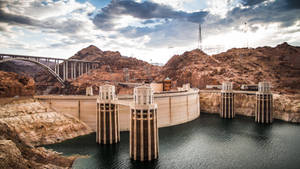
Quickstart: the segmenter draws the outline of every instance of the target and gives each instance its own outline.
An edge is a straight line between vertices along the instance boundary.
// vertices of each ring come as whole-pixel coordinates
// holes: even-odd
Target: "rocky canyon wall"
[[[34,147],[40,145],[56,143],[64,140],[91,133],[92,131],[86,124],[73,117],[56,112],[51,109],[32,99],[27,99],[25,100],[20,100],[4,105],[0,105],[0,168],[69,168],[76,157],[65,157],[53,151],[40,147]]]

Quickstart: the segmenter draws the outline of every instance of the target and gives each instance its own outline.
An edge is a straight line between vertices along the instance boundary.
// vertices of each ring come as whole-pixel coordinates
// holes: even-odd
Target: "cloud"
[[[275,3],[273,4],[278,4],[278,5],[280,4],[282,9],[299,9],[300,7],[300,1],[298,0],[274,0],[276,1],[272,0],[242,0],[242,4],[245,6],[251,6],[259,4],[263,2],[269,3],[268,2],[274,3],[273,2]]]
[[[244,0],[243,3],[244,5],[249,4],[247,5],[253,4],[252,5],[256,4],[255,8],[251,6],[249,7],[240,6],[234,8],[227,13],[225,18],[218,18],[215,16],[208,16],[205,22],[209,28],[212,28],[212,30],[219,29],[224,29],[222,30],[231,29],[233,26],[236,29],[241,29],[240,26],[247,22],[250,26],[250,30],[254,31],[257,29],[250,25],[260,24],[264,24],[279,23],[283,27],[287,27],[293,25],[300,20],[300,15],[295,15],[296,13],[300,13],[300,7],[296,6],[298,2],[290,0],[285,0],[269,1],[264,4],[263,1],[256,1]],[[295,6],[291,7],[293,3]]]
[[[152,2],[160,4],[167,5],[171,6],[173,8],[182,10],[183,8],[184,10],[184,6],[185,4],[193,2],[195,0],[151,0]]]
[[[155,21],[151,19],[149,19],[147,20],[142,22],[142,24],[148,24],[155,23]]]
[[[93,44],[104,50],[117,50],[126,55],[149,61],[150,57],[157,62],[166,62],[171,56],[197,47],[198,35],[198,23],[202,24],[202,35],[205,48],[215,48],[225,44],[226,48],[239,47],[244,47],[245,41],[244,23],[248,22],[249,45],[272,45],[286,41],[293,44],[300,44],[299,34],[300,24],[300,9],[299,0],[209,0],[205,1],[191,0],[113,0],[105,7],[97,9],[87,1],[79,3],[75,0],[46,0],[6,1],[0,0],[0,48],[9,53],[32,53],[36,55],[70,56],[88,45]]]
[[[28,25],[33,26],[38,25],[38,23],[39,21],[34,19],[30,17],[20,15],[12,14],[5,12],[3,8],[5,7],[5,5],[3,1],[1,2],[0,3],[0,22],[5,23],[21,25]]]
[[[37,0],[15,1],[6,1],[0,0],[0,48],[7,53],[25,54],[62,57],[70,56],[78,50],[91,44],[95,44],[95,40],[100,39],[99,37],[103,32],[94,29],[95,27],[91,19],[91,14],[96,8],[87,2],[79,3],[74,0],[51,0],[41,1]]]
[[[117,25],[113,22],[116,20],[122,15],[129,15],[139,19],[145,20],[154,19],[172,19],[187,20],[191,22],[201,23],[204,19],[208,12],[204,11],[190,13],[182,11],[178,11],[169,6],[152,2],[146,1],[139,3],[132,0],[114,0],[106,7],[102,8],[100,13],[96,15],[92,22],[101,29],[108,30],[112,30]]]
[[[11,25],[19,25],[28,26],[32,27],[45,29],[44,32],[61,33],[66,33],[73,34],[79,32],[89,20],[88,15],[95,9],[88,3],[82,4],[78,3],[73,0],[61,1],[46,1],[40,2],[33,0],[29,0],[27,1],[0,1],[0,23],[7,23]],[[82,15],[86,15],[85,19]]]
[[[266,0],[242,0],[242,4],[246,6],[250,6],[255,5],[261,3],[265,1],[268,1]]]

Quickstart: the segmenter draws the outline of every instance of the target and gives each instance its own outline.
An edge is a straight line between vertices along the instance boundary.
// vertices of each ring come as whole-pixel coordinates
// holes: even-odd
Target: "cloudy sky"
[[[6,53],[64,58],[68,58],[81,49],[92,44],[104,50],[120,51],[122,55],[134,57],[147,61],[165,63],[173,55],[197,48],[198,44],[198,24],[202,25],[203,50],[208,53],[217,53],[233,47],[241,47],[274,46],[285,41],[293,45],[300,46],[300,0],[295,0],[0,0],[0,53]]]

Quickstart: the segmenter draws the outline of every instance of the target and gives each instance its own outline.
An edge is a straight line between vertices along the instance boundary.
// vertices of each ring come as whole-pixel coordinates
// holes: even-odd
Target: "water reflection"
[[[92,169],[95,168],[131,168],[138,169],[143,168],[152,169],[197,168],[213,169],[218,168],[241,168],[245,169],[260,168],[268,168],[272,169],[281,168],[298,168],[300,165],[300,137],[299,133],[300,125],[297,125],[276,121],[271,125],[263,125],[255,123],[253,118],[237,117],[231,120],[222,119],[217,115],[201,114],[200,118],[185,124],[159,129],[159,156],[158,160],[147,162],[138,162],[134,161],[129,158],[129,132],[121,132],[121,142],[114,145],[99,145],[95,143],[95,133],[70,140],[58,144],[45,146],[68,155],[73,154],[89,154],[90,158],[76,160],[73,167],[77,169],[88,168]]]
[[[97,166],[101,166],[105,168],[112,168],[113,164],[120,160],[119,157],[118,153],[119,151],[119,144],[113,144],[111,145],[97,145],[97,149],[98,149],[97,153],[94,155],[95,163]]]

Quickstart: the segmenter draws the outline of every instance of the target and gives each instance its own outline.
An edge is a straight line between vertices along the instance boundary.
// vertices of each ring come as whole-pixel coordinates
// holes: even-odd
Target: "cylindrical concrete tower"
[[[266,82],[259,82],[258,87],[258,91],[256,94],[256,106],[255,117],[255,121],[259,123],[272,123],[273,121],[273,97],[271,92],[270,91],[270,83]]]
[[[235,117],[234,106],[234,99],[233,86],[231,82],[224,82],[222,83],[221,98],[221,110],[220,117],[225,118],[233,118]]]
[[[158,158],[158,153],[159,149],[158,140],[157,116],[157,104],[154,104],[153,97],[153,91],[151,87],[145,85],[134,88],[134,102],[131,106],[130,112],[130,117],[131,121],[130,126],[130,157],[135,160],[144,161],[148,160],[149,161]]]
[[[97,98],[97,115],[96,113],[97,122],[96,141],[97,143],[106,144],[111,144],[116,143],[120,141],[119,117],[119,110],[118,101],[115,94],[115,86],[109,85],[107,84],[100,87],[98,100]]]
[[[86,88],[86,95],[89,96],[93,96],[93,90],[92,86],[90,86]]]

